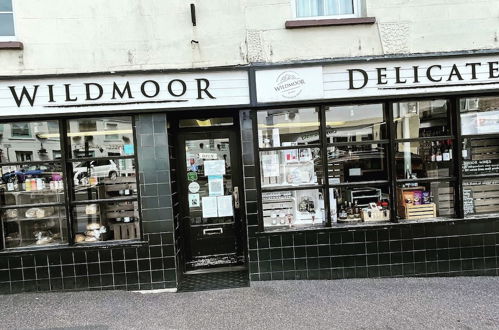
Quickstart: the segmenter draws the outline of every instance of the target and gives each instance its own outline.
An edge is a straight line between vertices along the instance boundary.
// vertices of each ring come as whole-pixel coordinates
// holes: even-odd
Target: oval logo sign
[[[305,84],[305,80],[301,78],[301,77],[297,72],[293,71],[285,71],[278,75],[274,88],[275,91],[280,93],[283,97],[288,98],[293,98],[299,95],[302,91],[303,87]]]

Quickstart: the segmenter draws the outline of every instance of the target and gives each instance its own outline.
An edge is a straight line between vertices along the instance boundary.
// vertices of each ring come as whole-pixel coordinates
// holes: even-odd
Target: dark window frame
[[[320,115],[321,149],[325,150],[330,145],[351,145],[371,143],[364,141],[341,143],[327,143],[325,121],[325,112],[327,107],[331,106],[350,105],[383,104],[387,133],[387,138],[376,142],[387,146],[388,167],[388,180],[380,182],[369,181],[370,184],[386,184],[390,191],[390,204],[391,218],[389,223],[397,223],[401,220],[397,210],[398,201],[396,191],[399,184],[407,182],[447,182],[454,188],[454,214],[438,221],[451,221],[470,218],[464,215],[463,194],[463,181],[467,179],[480,178],[499,178],[499,174],[494,174],[474,176],[467,176],[463,174],[462,142],[464,138],[484,136],[462,136],[461,132],[460,111],[460,100],[468,98],[491,97],[499,97],[498,91],[477,92],[471,91],[469,92],[439,93],[424,95],[405,95],[391,98],[387,97],[382,98],[342,100],[322,100],[314,102],[301,102],[294,104],[263,104],[251,110],[251,116],[254,141],[255,166],[256,170],[255,176],[257,188],[258,232],[263,233],[270,233],[275,232],[264,228],[262,208],[262,195],[260,160],[259,150],[272,150],[287,149],[291,147],[269,148],[260,149],[258,143],[258,132],[257,111],[264,111],[284,109],[297,106],[304,107],[314,107],[318,109]],[[395,157],[397,142],[417,142],[427,140],[452,140],[452,148],[454,164],[451,176],[442,178],[397,179]],[[396,135],[394,122],[393,105],[397,103],[432,100],[447,100],[447,114],[449,121],[449,130],[450,134],[438,137],[423,137],[407,139],[396,139]],[[323,227],[314,227],[314,229],[327,228],[336,228],[332,224],[329,203],[329,188],[355,186],[355,183],[343,183],[336,185],[330,185],[327,170],[327,158],[323,157],[326,161],[324,172],[324,183],[323,194],[325,203],[326,220]],[[311,229],[313,228],[309,227],[290,229],[279,229],[279,231],[286,231],[293,232]],[[368,225],[364,223],[354,225],[360,229]],[[486,137],[499,137],[499,133],[486,135]],[[426,218],[414,221],[428,221]],[[279,191],[294,190],[283,188]],[[380,227],[388,223],[379,223]]]
[[[65,202],[57,203],[47,203],[42,206],[56,206],[64,208],[67,233],[66,242],[54,245],[28,246],[9,248],[5,248],[5,235],[3,226],[0,226],[0,239],[2,243],[0,247],[0,251],[14,251],[31,250],[58,249],[79,246],[91,247],[94,246],[114,246],[122,244],[144,242],[141,197],[139,175],[139,165],[137,151],[136,120],[134,114],[126,114],[122,115],[101,115],[69,117],[60,119],[46,118],[39,119],[41,122],[45,120],[58,122],[59,132],[59,142],[61,158],[45,161],[33,161],[28,163],[31,165],[41,165],[49,163],[56,163],[60,165],[63,173],[64,194],[63,198]],[[113,240],[88,243],[84,245],[75,243],[74,240],[75,234],[74,229],[75,221],[73,211],[73,206],[83,204],[108,203],[115,201],[136,201],[138,209],[139,217],[140,239]],[[137,189],[137,195],[134,197],[128,197],[116,199],[105,199],[82,201],[75,201],[72,196],[74,182],[72,178],[72,163],[79,161],[87,161],[112,160],[115,159],[133,159],[135,168],[135,181]],[[71,151],[70,145],[71,141],[68,135],[68,121],[77,119],[108,118],[114,117],[129,117],[131,121],[132,131],[132,138],[134,146],[134,155],[75,158],[70,155]],[[25,208],[29,206],[38,206],[42,204],[20,205],[10,206],[0,205],[0,211],[8,209],[19,208]],[[21,120],[0,120],[0,124],[6,124],[31,122],[22,118]],[[25,162],[16,162],[1,163],[0,166],[16,166],[25,164]]]

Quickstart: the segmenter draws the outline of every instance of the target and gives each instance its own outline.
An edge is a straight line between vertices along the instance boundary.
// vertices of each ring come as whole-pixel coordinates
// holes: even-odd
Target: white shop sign
[[[342,99],[391,96],[414,94],[427,94],[431,93],[469,91],[499,88],[499,55],[486,55],[482,56],[458,57],[439,57],[424,59],[416,59],[385,61],[379,61],[323,65],[321,77],[316,77],[318,67],[287,68],[276,70],[264,70],[256,73],[257,99],[259,103],[322,99]],[[306,79],[303,86],[313,85],[316,89],[315,94],[311,92],[285,98],[279,96],[279,91],[269,85],[272,79],[290,71],[299,72],[300,77],[315,77],[313,83]]]
[[[249,104],[249,92],[248,75],[246,71],[220,71],[218,72],[131,74],[115,74],[78,77],[72,77],[7,80],[0,80],[0,116],[10,116],[102,111],[116,111],[140,109],[199,107]]]
[[[261,103],[268,102],[281,102],[302,100],[323,99],[323,68],[320,66],[313,67],[280,69],[276,70],[264,70],[256,72],[256,81],[257,101]]]

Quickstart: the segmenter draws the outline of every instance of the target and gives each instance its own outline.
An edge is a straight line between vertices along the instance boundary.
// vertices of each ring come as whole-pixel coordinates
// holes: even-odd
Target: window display
[[[71,166],[73,213],[76,224],[74,228],[75,234],[74,238],[76,243],[85,243],[124,239],[135,239],[140,238],[139,215],[137,201],[137,180],[134,159],[135,150],[133,142],[133,133],[131,116],[103,118],[68,120],[68,142],[71,152]],[[83,161],[77,160],[84,157]]]
[[[454,189],[452,183],[440,182],[430,182],[422,183],[413,182],[397,186],[398,215],[402,219],[411,220],[422,219],[426,219],[438,217],[454,217]]]
[[[261,180],[263,188],[268,187],[289,186],[316,185],[320,180],[317,174],[322,172],[320,168],[322,166],[319,154],[319,148],[303,148],[299,149],[289,149],[273,151],[260,151]]]
[[[451,177],[455,160],[453,154],[453,144],[451,139],[446,140],[441,140],[431,141],[425,140],[413,142],[400,142],[396,144],[397,152],[395,156],[396,160],[397,178],[402,179],[432,178]]]
[[[377,222],[390,221],[390,197],[388,187],[383,186],[379,187],[373,186],[371,187],[368,186],[364,187],[342,187],[330,188],[329,198],[332,223]]]
[[[259,148],[264,148],[281,147],[312,144],[319,143],[319,117],[317,108],[298,108],[294,109],[285,109],[261,111],[257,112],[258,140]]]
[[[67,131],[60,131],[61,124],[59,120],[6,123],[1,124],[0,139],[0,211],[3,234],[3,248],[34,247],[68,243],[68,217],[66,213],[66,202],[69,198],[74,220],[74,239],[76,243],[101,241],[115,239],[140,239],[139,210],[137,198],[137,180],[135,164],[135,152],[132,121],[132,117],[102,117],[104,118],[72,119],[67,121]],[[70,166],[65,169],[64,160]],[[60,144],[66,142],[66,149]],[[72,188],[66,193],[66,187]],[[68,151],[63,156],[63,150]]]
[[[361,145],[335,146],[328,147],[328,164],[329,184],[335,184],[354,182],[387,180],[386,155],[383,144],[362,144]]]
[[[325,211],[324,198],[321,190],[309,190],[280,191],[262,192],[262,204],[264,225],[266,229],[279,228],[292,228],[321,225],[322,226],[325,220]]]
[[[4,238],[4,248],[9,248],[48,245],[58,244],[67,242],[67,229],[64,205],[65,199],[62,164],[53,157],[55,151],[60,150],[59,126],[57,121],[40,121],[38,122],[9,123],[3,124],[3,133],[0,137],[0,208]]]

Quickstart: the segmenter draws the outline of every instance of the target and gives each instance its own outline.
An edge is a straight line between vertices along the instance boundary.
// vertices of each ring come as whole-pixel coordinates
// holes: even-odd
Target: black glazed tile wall
[[[499,219],[482,219],[480,220],[459,220],[447,222],[436,222],[404,224],[392,224],[378,227],[358,228],[354,230],[340,229],[330,229],[258,234],[250,239],[257,245],[250,250],[250,280],[303,279],[327,279],[418,276],[477,276],[482,275],[499,276]]]
[[[25,252],[0,252],[0,293],[13,293],[35,291],[105,290],[110,289],[139,290],[173,288],[177,287],[177,279],[175,263],[174,215],[170,185],[170,174],[165,114],[146,114],[136,116],[137,149],[142,211],[143,241],[131,244],[103,246],[67,247],[55,249]]]
[[[461,220],[446,222],[402,223],[352,229],[329,228],[275,233],[259,233],[257,199],[254,193],[246,194],[246,204],[248,211],[248,230],[249,264],[250,280],[340,279],[347,278],[426,276],[499,275],[499,219]],[[255,166],[254,136],[249,112],[241,112],[244,177],[247,186],[256,189],[258,179]]]

